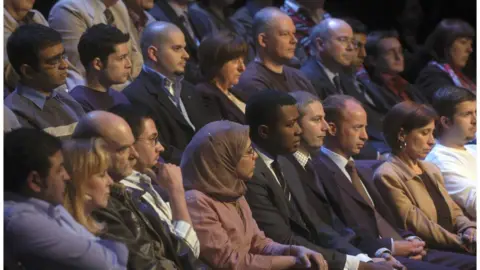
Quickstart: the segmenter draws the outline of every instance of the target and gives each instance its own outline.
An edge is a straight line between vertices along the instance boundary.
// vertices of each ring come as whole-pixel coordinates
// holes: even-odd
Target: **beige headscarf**
[[[181,167],[185,188],[198,190],[222,202],[233,202],[245,194],[246,188],[244,181],[237,176],[236,169],[237,165],[241,159],[248,145],[249,137],[249,130],[248,126],[229,121],[217,121],[208,124],[198,131],[186,148],[183,154],[180,167]]]

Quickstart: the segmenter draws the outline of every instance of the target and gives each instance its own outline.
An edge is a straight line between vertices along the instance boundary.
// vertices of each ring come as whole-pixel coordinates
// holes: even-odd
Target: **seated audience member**
[[[240,123],[245,123],[245,103],[247,99],[244,93],[234,88],[238,82],[241,75],[245,70],[244,60],[247,53],[248,46],[244,40],[238,35],[228,32],[221,32],[210,36],[203,40],[200,46],[199,50],[200,68],[204,77],[206,82],[196,85],[195,90],[200,93],[207,107],[218,110],[218,114],[224,120],[228,120]]]
[[[181,157],[181,153],[193,136],[196,131],[212,120],[218,119],[217,115],[212,115],[205,106],[199,94],[195,90],[193,85],[183,79],[185,64],[189,57],[185,49],[185,40],[182,31],[176,26],[170,23],[162,22],[156,22],[147,26],[142,36],[142,52],[144,56],[145,64],[142,71],[135,81],[130,84],[123,92],[135,108],[144,109],[153,118],[158,129],[161,143],[166,146],[166,150],[162,155],[166,161],[178,164]]]
[[[35,1],[4,0],[4,5],[4,68],[4,97],[5,97],[14,90],[20,78],[10,63],[6,50],[8,38],[20,25],[36,23],[48,26],[48,22],[39,11],[32,9]]]
[[[303,247],[278,244],[266,237],[263,232],[259,230],[244,196],[246,189],[245,182],[250,180],[253,174],[257,155],[250,143],[248,127],[240,124],[228,121],[217,121],[209,124],[202,128],[194,137],[187,147],[182,158],[181,168],[187,190],[186,195],[188,208],[196,231],[200,241],[201,259],[214,269],[289,269],[293,267],[310,267],[320,269],[328,269],[327,263],[320,254]]]
[[[81,37],[78,46],[78,50],[80,59],[86,70],[86,86],[79,85],[70,91],[70,95],[81,105],[86,113],[96,110],[106,110],[118,104],[124,104],[129,102],[122,92],[117,91],[111,88],[112,85],[125,83],[129,78],[132,65],[129,56],[129,51],[128,42],[130,38],[128,34],[125,34],[113,26],[102,24],[97,24],[88,29]]]
[[[373,256],[385,258],[391,263],[389,257],[393,256],[409,269],[447,269],[472,266],[474,258],[467,255],[461,255],[429,249],[428,251],[423,249],[424,242],[415,243],[413,239],[421,240],[412,235],[399,230],[394,234],[395,229],[383,217],[392,220],[390,214],[382,215],[377,213],[383,224],[377,223],[375,216],[372,212],[377,210],[360,200],[352,186],[354,178],[351,182],[336,171],[335,166],[324,153],[329,153],[326,149],[319,151],[325,140],[331,146],[336,137],[332,137],[328,132],[328,125],[333,125],[337,128],[348,130],[350,125],[343,117],[336,122],[331,121],[335,114],[332,110],[332,100],[342,101],[342,97],[348,99],[343,102],[352,110],[355,103],[348,104],[349,100],[356,102],[349,96],[332,96],[324,102],[331,116],[327,124],[322,105],[318,99],[305,92],[295,92],[290,94],[296,98],[300,116],[298,121],[303,131],[299,149],[289,158],[295,166],[302,184],[305,190],[309,204],[315,208],[316,212],[322,219],[340,233],[350,231],[351,237],[355,237],[354,243],[360,248]],[[375,205],[381,203],[382,199],[371,183],[373,172],[366,165],[377,165],[370,162],[356,162],[357,170],[362,172],[360,181],[365,181],[364,185],[369,190],[370,198],[375,199]],[[343,153],[351,152],[347,148],[353,145],[348,140],[356,136],[337,129],[339,146],[333,148],[331,156],[335,157],[334,152]],[[392,229],[392,234],[386,233],[380,237],[377,228],[385,226]],[[401,234],[405,237],[411,236],[405,240],[393,237]],[[349,211],[355,211],[355,216],[351,215]],[[357,116],[348,115],[350,120]],[[384,210],[383,205],[376,209]],[[365,177],[367,170],[371,173]],[[341,147],[345,151],[338,151]],[[337,162],[341,162],[340,155]],[[342,209],[344,203],[346,211]],[[349,229],[344,222],[348,222]],[[368,228],[361,228],[367,224]],[[339,125],[339,121],[345,121]]]
[[[158,140],[159,136],[157,128],[153,119],[144,112],[138,109],[134,109],[131,105],[117,105],[108,111],[119,116],[125,120],[130,127],[135,141],[133,145],[138,155],[137,161],[134,166],[134,170],[141,173],[146,174],[151,178],[153,178],[155,166],[160,162],[160,154],[165,150]]]
[[[435,127],[436,112],[428,106],[407,101],[395,105],[384,119],[384,130],[385,138],[392,149],[392,156],[375,171],[374,181],[379,191],[384,197],[397,219],[397,225],[404,229],[415,231],[430,247],[461,252],[467,252],[475,254],[476,236],[476,223],[465,216],[462,210],[452,199],[445,188],[441,171],[433,164],[423,160],[434,146],[433,132]]]
[[[410,100],[419,103],[427,103],[427,101],[419,89],[418,89],[403,78],[401,74],[404,70],[404,54],[402,46],[400,42],[398,33],[394,30],[389,31],[376,31],[369,33],[365,47],[367,52],[366,67],[371,79],[368,83],[373,83],[372,88],[376,86],[379,95],[381,95],[386,102],[386,107],[390,108],[400,102]]]
[[[8,132],[21,127],[21,126],[17,118],[13,112],[6,106],[4,104],[4,123],[3,121],[4,127],[4,133],[7,132]]]
[[[425,160],[434,164],[439,168],[442,173],[446,190],[455,202],[469,215],[474,218],[476,217],[476,210],[477,158],[477,154],[476,145],[468,145],[468,143],[474,139],[477,130],[476,125],[476,96],[468,90],[453,86],[449,86],[438,90],[433,97],[432,105],[439,117],[436,128],[437,138],[437,142]]]
[[[190,17],[192,22],[196,27],[200,40],[202,40],[209,35],[214,34],[220,31],[229,31],[235,33],[236,31],[230,17],[233,13],[229,7],[236,1],[234,0],[200,0],[190,5],[189,10]]]
[[[40,129],[57,137],[66,138],[71,135],[80,117],[84,115],[82,107],[67,93],[59,87],[65,84],[68,66],[60,33],[46,26],[38,24],[29,24],[18,27],[10,37],[7,43],[7,54],[12,66],[20,76],[20,80],[14,92],[5,99],[5,105],[15,113],[22,127],[30,127]]]
[[[233,21],[236,32],[242,36],[246,41],[253,55],[249,55],[245,62],[248,63],[254,59],[255,55],[255,43],[253,32],[253,26],[254,16],[257,12],[266,7],[273,5],[274,0],[246,0],[245,4],[241,7],[231,16],[231,20]]]
[[[297,122],[299,116],[295,99],[287,94],[273,90],[265,90],[251,97],[247,104],[246,119],[250,127],[250,136],[254,150],[260,156],[256,161],[252,179],[246,183],[247,189],[245,196],[260,230],[264,231],[266,236],[279,243],[291,245],[300,245],[321,253],[327,262],[330,269],[385,269],[367,262],[371,259],[350,243],[350,237],[346,235],[341,235],[322,220],[308,202],[304,191],[294,167],[283,155],[291,154],[297,151],[300,141],[300,136],[302,131]],[[391,269],[390,265],[387,269]]]
[[[185,76],[186,80],[195,84],[201,82],[202,78],[199,70],[197,52],[201,39],[199,32],[199,26],[193,23],[191,15],[189,11],[189,0],[156,0],[153,8],[148,12],[158,21],[162,21],[169,22],[177,26],[181,30],[184,35],[186,44],[185,49],[190,56],[186,63],[185,72]]]
[[[154,0],[139,1],[137,0],[122,0],[127,8],[128,14],[130,18],[130,27],[132,31],[128,34],[135,40],[138,45],[140,45],[140,41],[141,35],[145,27],[149,24],[157,20],[146,10],[151,10],[154,6]]]
[[[5,147],[4,152],[5,163],[4,176],[4,219],[5,249],[14,261],[20,262],[26,269],[126,269],[128,252],[124,244],[98,239],[84,227],[74,219],[62,205],[69,176],[63,165],[62,144],[58,139],[40,130],[25,128],[21,128],[6,134],[4,138]]]
[[[98,0],[85,0],[81,1],[75,0],[60,0],[51,8],[48,20],[50,26],[61,34],[65,48],[65,52],[73,68],[69,70],[67,82],[68,88],[73,89],[76,85],[85,85],[86,72],[79,55],[78,50],[78,44],[82,35],[86,30],[94,25],[102,23],[112,25],[116,27],[124,33],[132,35],[132,32],[137,30],[131,28],[131,21],[126,6],[122,1]],[[129,52],[130,58],[132,62],[132,67],[129,80],[134,79],[140,73],[143,62],[142,55],[141,56],[139,45],[135,39],[131,38],[128,42]],[[126,84],[115,86],[121,90]]]
[[[99,235],[102,230],[107,229],[93,218],[91,214],[94,210],[101,208],[106,208],[109,200],[110,188],[113,182],[107,171],[110,164],[109,156],[104,147],[104,142],[100,139],[92,139],[90,140],[72,140],[68,141],[64,144],[63,151],[65,167],[71,178],[65,192],[64,206],[75,219],[79,223],[94,235]]]
[[[476,93],[476,84],[461,71],[466,65],[470,55],[473,51],[472,44],[475,35],[475,31],[467,22],[456,19],[443,19],[437,26],[434,31],[430,34],[425,43],[422,54],[418,56],[419,62],[415,63],[415,67],[424,67],[420,72],[413,70],[412,73],[416,85],[422,92],[430,102],[436,90],[446,86],[456,86],[468,89]]]
[[[101,234],[106,238],[117,239],[126,243],[130,251],[129,264],[129,269],[143,269],[147,268],[160,269],[190,269],[190,259],[194,260],[189,254],[198,257],[199,249],[198,240],[192,226],[186,205],[180,168],[169,164],[158,164],[155,179],[133,170],[138,154],[134,147],[135,140],[128,123],[118,116],[111,113],[100,111],[93,111],[81,119],[72,138],[79,139],[101,138],[108,143],[105,148],[109,151],[111,162],[108,172],[115,183],[111,188],[110,199],[107,208],[94,210],[94,217],[99,221],[105,223],[108,229]],[[169,205],[159,196],[152,186],[153,181],[169,192],[170,200]]]
[[[324,9],[325,0],[311,1],[313,0],[285,0],[281,8],[281,10],[288,14],[295,24],[296,29],[295,36],[298,41],[295,54],[301,66],[307,60],[311,54],[310,51],[310,40],[309,35],[312,28],[323,20],[332,17]]]
[[[256,47],[256,59],[249,64],[239,80],[238,89],[244,92],[249,96],[265,89],[273,89],[285,92],[301,90],[316,93],[310,81],[298,70],[285,65],[294,57],[295,47],[297,43],[295,36],[295,26],[289,16],[276,8],[268,7],[261,10],[255,15],[253,29],[254,36]]]
[[[355,52],[355,47],[359,44],[354,41],[352,28],[344,21],[339,19],[326,19],[312,29],[310,37],[312,41],[311,45],[313,56],[310,57],[301,69],[304,73],[312,82],[317,92],[318,96],[324,99],[330,95],[337,94],[345,94],[354,97],[358,100],[363,103],[368,115],[370,121],[368,129],[368,133],[371,137],[372,144],[367,146],[362,152],[360,159],[377,159],[378,152],[384,152],[389,149],[384,145],[381,133],[381,119],[383,115],[368,92],[365,91],[355,84],[355,79],[346,73],[345,70],[351,67]]]

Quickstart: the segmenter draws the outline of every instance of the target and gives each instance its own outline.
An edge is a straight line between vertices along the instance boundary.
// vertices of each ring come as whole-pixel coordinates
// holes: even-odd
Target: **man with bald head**
[[[144,66],[139,76],[123,92],[134,107],[140,108],[148,113],[153,119],[157,127],[161,142],[165,147],[162,157],[167,161],[178,164],[181,158],[181,153],[193,136],[196,131],[212,120],[219,120],[220,116],[214,117],[204,106],[201,99],[195,91],[193,85],[183,79],[185,68],[189,55],[185,49],[186,45],[184,34],[176,25],[165,22],[154,22],[145,28],[141,38],[141,47],[144,60]]]
[[[368,132],[374,142],[362,151],[361,158],[371,159],[375,159],[379,156],[377,152],[382,153],[389,150],[383,142],[383,138],[381,134],[381,119],[383,115],[376,106],[371,96],[361,88],[357,87],[352,77],[344,72],[350,68],[356,53],[355,47],[358,43],[354,39],[353,31],[349,24],[342,20],[334,18],[323,20],[323,21],[314,27],[310,35],[312,55],[308,61],[303,65],[301,69],[304,73],[312,82],[319,96],[324,99],[333,94],[342,94],[352,96],[361,102],[364,106],[368,116],[369,121]]]
[[[152,173],[150,177],[133,170],[138,154],[134,147],[135,140],[130,127],[124,119],[112,113],[101,111],[92,111],[80,120],[74,132],[73,137],[82,139],[101,138],[105,141],[105,148],[110,154],[110,165],[107,171],[115,183],[111,188],[109,203],[106,209],[97,210],[94,214],[98,221],[106,223],[108,228],[103,237],[122,241],[126,243],[130,251],[128,264],[130,269],[143,269],[147,267],[155,269],[182,269],[188,266],[193,259],[199,255],[199,242],[191,223],[186,204],[180,167],[170,164],[157,164],[156,171]],[[161,188],[165,189],[170,198],[169,205],[164,201],[156,190]]]
[[[259,91],[266,89],[272,89],[284,92],[290,92],[300,90],[315,93],[315,90],[309,80],[299,71],[286,65],[294,58],[297,41],[295,37],[296,28],[291,18],[279,9],[272,7],[268,7],[258,11],[254,18],[253,31],[256,49],[256,58],[247,66],[246,70],[241,76],[237,87],[249,96]]]

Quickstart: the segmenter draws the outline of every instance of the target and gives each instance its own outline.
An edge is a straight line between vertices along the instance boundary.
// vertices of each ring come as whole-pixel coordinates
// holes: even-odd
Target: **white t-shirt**
[[[476,145],[465,145],[465,150],[461,150],[447,147],[437,143],[425,160],[433,163],[438,166],[441,171],[444,178],[446,188],[452,199],[464,209],[471,216],[476,217],[476,178],[477,180],[476,156],[477,152]]]

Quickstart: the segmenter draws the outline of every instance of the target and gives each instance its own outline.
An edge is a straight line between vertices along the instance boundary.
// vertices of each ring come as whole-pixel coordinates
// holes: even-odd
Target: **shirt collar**
[[[253,143],[252,142],[253,147],[256,151],[258,154],[259,158],[261,158],[268,167],[271,167],[271,165],[274,161],[274,157],[273,157],[265,151]]]
[[[101,12],[103,13],[107,8],[105,4],[104,4],[102,0],[98,0],[97,3],[100,7]]]
[[[178,5],[173,1],[167,1],[167,2],[174,11],[175,12],[177,16],[182,16],[188,13],[188,6],[187,6],[184,8],[183,8]]]
[[[321,63],[321,61],[317,60],[317,62],[323,69],[327,75],[327,76],[330,80],[332,83],[334,77],[339,75],[339,73],[335,73],[333,72]]]
[[[296,151],[293,155],[300,164],[304,169],[307,164],[311,159],[311,155],[309,154],[305,154],[299,151]]]
[[[293,10],[294,12],[298,12],[298,11],[300,8],[300,6],[296,1],[292,0],[285,0],[284,5],[289,8]]]
[[[349,160],[348,160],[344,157],[330,150],[323,146],[321,148],[322,153],[323,153],[329,157],[338,167],[344,169],[347,164]],[[353,162],[353,160],[350,156],[350,160],[352,160]]]
[[[162,82],[162,89],[166,89],[165,88],[166,81],[173,84],[175,90],[176,96],[181,90],[181,84],[183,80],[184,77],[182,76],[177,76],[175,77],[175,81],[173,81],[161,73],[148,66],[144,64],[143,66],[143,70],[148,73],[153,74],[154,74],[160,77]],[[167,90],[166,93],[167,91],[170,96],[170,94]]]
[[[5,202],[10,201],[11,208],[7,207],[6,206],[4,210],[6,214],[17,209],[26,207],[31,206],[35,207],[35,209],[40,210],[47,214],[48,216],[52,217],[57,220],[59,220],[62,218],[71,221],[72,217],[61,204],[54,205],[46,201],[31,197],[25,197],[21,195],[10,192],[5,192],[4,200]]]
[[[40,110],[43,110],[45,103],[48,99],[53,98],[57,95],[56,90],[58,89],[54,89],[51,94],[49,98],[43,95],[39,92],[32,88],[21,84],[19,83],[17,86],[16,90],[18,94],[28,99],[33,102],[36,106],[40,108]]]
[[[141,185],[139,184],[146,183],[151,184],[151,178],[146,175],[134,170],[132,174],[123,179],[123,180],[127,181],[136,185]]]

